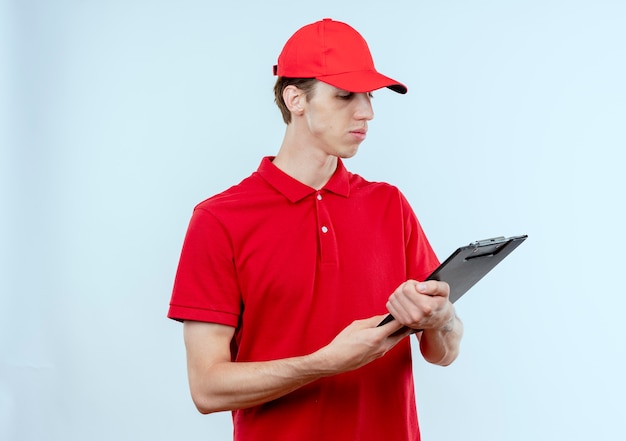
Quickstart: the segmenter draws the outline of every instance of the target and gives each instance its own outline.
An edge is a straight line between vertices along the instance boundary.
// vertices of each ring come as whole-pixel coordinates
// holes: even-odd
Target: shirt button
[[[321,229],[321,230],[323,233],[327,233],[328,232],[328,228],[326,226],[322,226]]]
[[[322,195],[321,194],[317,194],[317,200],[322,200]]]

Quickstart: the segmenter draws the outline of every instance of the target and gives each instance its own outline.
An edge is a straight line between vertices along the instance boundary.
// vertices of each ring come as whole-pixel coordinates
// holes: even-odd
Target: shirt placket
[[[327,202],[328,194],[322,191],[318,191],[315,195],[315,199],[317,219],[318,240],[319,244],[320,256],[322,264],[336,265],[338,261],[338,257],[337,238],[335,229],[333,225]]]

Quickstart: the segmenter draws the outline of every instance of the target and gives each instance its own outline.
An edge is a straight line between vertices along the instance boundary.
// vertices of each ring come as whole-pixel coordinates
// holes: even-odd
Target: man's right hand
[[[354,321],[340,332],[330,343],[312,355],[312,357],[320,357],[320,366],[326,366],[327,372],[331,375],[356,369],[374,360],[383,356],[400,341],[411,333],[412,329],[407,329],[403,332],[396,334],[403,326],[395,320],[380,327],[378,325],[386,315],[380,315],[366,319]]]

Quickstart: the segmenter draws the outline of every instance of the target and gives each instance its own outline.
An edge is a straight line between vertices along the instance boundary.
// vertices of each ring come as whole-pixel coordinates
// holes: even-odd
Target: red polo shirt
[[[183,246],[168,316],[174,319],[213,322],[236,327],[232,353],[235,361],[262,361],[309,354],[327,344],[350,322],[386,312],[385,304],[392,291],[407,279],[423,280],[439,263],[407,201],[397,188],[385,183],[373,183],[347,171],[341,161],[329,182],[319,191],[300,183],[275,167],[269,158],[264,158],[257,171],[237,185],[199,204],[194,210]],[[385,356],[355,371],[319,380],[283,397],[260,406],[233,412],[236,441],[377,440],[386,439],[415,441],[419,439],[411,361],[410,342],[408,337]]]

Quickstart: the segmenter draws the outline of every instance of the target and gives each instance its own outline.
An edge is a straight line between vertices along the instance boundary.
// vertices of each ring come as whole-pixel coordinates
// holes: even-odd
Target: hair
[[[291,121],[291,114],[284,101],[283,96],[283,92],[287,86],[293,85],[303,91],[307,100],[311,98],[314,88],[314,87],[318,80],[314,78],[298,78],[278,77],[274,87],[275,101],[281,112],[284,122],[288,125]]]

